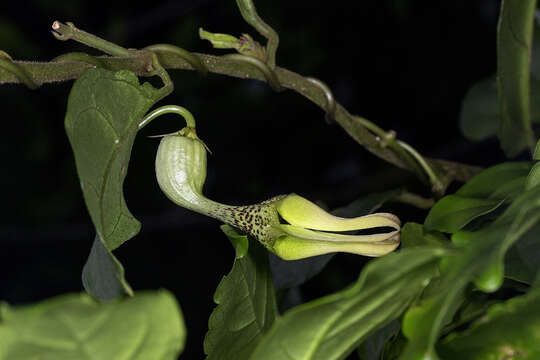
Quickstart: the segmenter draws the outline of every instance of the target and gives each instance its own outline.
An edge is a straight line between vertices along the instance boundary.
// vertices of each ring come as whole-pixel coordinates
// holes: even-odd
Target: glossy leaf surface
[[[456,192],[456,194],[463,197],[486,198],[497,198],[502,199],[516,192],[520,192],[522,188],[512,189],[506,189],[506,191],[500,191],[516,180],[523,180],[529,173],[532,163],[530,162],[507,162],[493,166],[481,172],[473,177]]]
[[[447,195],[435,204],[429,213],[425,221],[425,225],[427,229],[433,229],[444,232],[452,233],[458,231],[475,218],[490,213],[501,205],[504,200],[494,199],[482,199],[462,197],[458,195]]]
[[[420,359],[436,359],[434,346],[440,334],[441,329],[450,321],[461,302],[465,286],[473,280],[479,289],[488,292],[492,292],[498,289],[502,284],[504,271],[504,256],[509,247],[526,234],[540,219],[540,187],[536,187],[519,196],[504,213],[494,222],[479,231],[473,232],[461,231],[454,234],[452,240],[459,250],[454,256],[449,257],[442,262],[439,292],[435,292],[429,297],[423,300],[421,304],[410,309],[406,314],[403,321],[403,332],[410,341],[401,359],[413,360]]]
[[[429,212],[424,224],[427,229],[453,233],[459,230],[476,218],[494,211],[506,201],[510,200],[519,195],[524,189],[531,166],[530,162],[508,162],[489,168],[478,174],[465,184],[454,194],[445,196],[436,203]]]
[[[357,283],[350,288],[299,306],[290,310],[277,320],[271,329],[263,338],[251,358],[259,360],[274,359],[288,359],[295,360],[322,359],[326,360],[343,359],[373,332],[399,316],[402,312],[427,284],[435,272],[438,261],[445,252],[441,248],[404,249],[372,261],[364,268]]]

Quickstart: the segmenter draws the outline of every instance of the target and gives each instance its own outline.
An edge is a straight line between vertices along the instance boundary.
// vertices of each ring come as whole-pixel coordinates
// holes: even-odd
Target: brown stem
[[[337,102],[334,114],[336,122],[357,142],[375,155],[399,167],[415,171],[389,147],[381,147],[377,137],[359,122],[343,107]],[[71,80],[76,78],[90,65],[79,62],[67,62],[63,63],[49,62],[35,62],[13,61],[32,76],[33,80],[39,85],[46,83]],[[321,109],[326,110],[327,106],[327,99],[324,93],[314,84],[301,75],[280,67],[276,67],[275,73],[281,86],[295,91],[318,105]],[[250,78],[265,81],[263,74],[256,68],[248,64],[244,64],[212,55],[193,53],[201,59],[211,73],[221,74],[239,78]],[[465,181],[481,170],[481,168],[443,160],[433,159],[426,159],[445,189],[452,180]],[[98,57],[111,70],[127,69],[133,71],[141,76],[151,76],[152,53],[148,51],[133,52],[130,57]],[[166,69],[196,70],[187,61],[175,55],[164,52],[160,54],[160,63]],[[21,83],[17,76],[0,68],[0,83]]]

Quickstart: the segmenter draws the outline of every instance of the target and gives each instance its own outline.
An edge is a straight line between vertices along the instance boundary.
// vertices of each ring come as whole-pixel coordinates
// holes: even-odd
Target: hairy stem
[[[353,139],[375,155],[397,166],[416,172],[414,165],[415,161],[409,162],[406,158],[399,155],[388,146],[381,148],[379,136],[371,132],[375,127],[367,128],[365,121],[359,121],[359,117],[352,115],[337,102],[333,118]],[[34,62],[14,61],[13,63],[25,70],[37,84],[65,81],[77,78],[83,71],[91,65],[76,61],[63,63],[53,62]],[[264,81],[265,77],[259,69],[250,64],[246,64],[213,55],[194,53],[197,57],[201,59],[211,73],[221,74],[233,77],[254,79]],[[320,88],[301,75],[277,66],[274,72],[281,86],[293,90],[318,105],[321,109],[326,110],[327,106],[327,98]],[[138,51],[127,57],[98,57],[108,69],[115,70],[127,69],[133,71],[141,76],[152,76],[152,53],[148,51]],[[465,181],[482,169],[476,167],[438,159],[425,159],[444,186],[448,185],[452,180]],[[197,70],[188,62],[172,53],[162,52],[160,56],[160,64],[166,69]],[[0,83],[23,83],[16,75],[0,67]]]
[[[197,56],[192,53],[181,48],[173,45],[167,44],[153,44],[142,49],[154,52],[158,54],[158,58],[160,53],[167,52],[177,55],[185,60],[194,68],[202,74],[206,76],[208,71],[201,60]]]
[[[262,35],[267,39],[267,43],[266,50],[267,60],[266,62],[271,69],[275,68],[276,61],[275,61],[277,49],[279,44],[279,37],[277,33],[274,29],[261,19],[256,10],[252,0],[236,0],[237,4],[242,16],[246,22],[252,26]]]
[[[92,34],[86,32],[75,27],[74,23],[68,22],[64,24],[58,21],[54,21],[52,25],[53,35],[59,40],[65,41],[71,39],[104,52],[110,55],[123,57],[130,56],[132,52],[131,51],[111,42],[107,41]]]
[[[24,84],[31,89],[35,89],[39,87],[33,79],[31,75],[24,68],[19,66],[12,61],[10,56],[2,51],[2,57],[0,57],[0,69],[11,74],[18,80]]]
[[[98,58],[92,56],[85,53],[79,52],[73,52],[71,53],[63,54],[50,61],[55,62],[81,62],[93,65],[93,66],[101,68],[106,68],[104,63]]]
[[[268,66],[260,60],[254,57],[240,54],[230,54],[222,56],[223,58],[244,63],[253,66],[259,70],[263,75],[265,79],[269,85],[274,91],[279,92],[285,90],[281,86],[273,70]]]

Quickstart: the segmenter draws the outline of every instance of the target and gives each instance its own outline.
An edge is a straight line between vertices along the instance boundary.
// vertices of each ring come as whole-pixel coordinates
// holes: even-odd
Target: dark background
[[[337,100],[352,113],[366,117],[386,129],[395,129],[399,138],[415,146],[424,155],[486,166],[502,161],[502,153],[494,139],[474,144],[461,137],[458,126],[461,100],[470,85],[495,72],[497,0],[418,1],[395,0],[333,1],[309,0],[281,1],[259,0],[255,2],[262,17],[278,31],[281,41],[277,56],[278,65],[307,76],[319,77],[331,87]],[[322,110],[291,90],[275,94],[263,83],[210,74],[206,79],[190,71],[170,71],[177,90],[158,105],[175,104],[187,107],[196,116],[199,135],[211,148],[205,192],[210,198],[229,204],[252,204],[279,194],[295,192],[330,208],[342,206],[367,194],[404,186],[426,196],[429,190],[409,174],[373,156],[347,136],[339,126],[326,124]],[[58,84],[47,84],[34,91],[15,85],[0,85],[2,135],[0,140],[2,204],[0,222],[0,299],[16,305],[33,302],[63,293],[81,291],[80,273],[95,235],[83,201],[63,122],[67,98],[72,82]],[[213,306],[212,295],[221,277],[229,271],[233,260],[233,249],[219,230],[218,222],[175,206],[158,190],[153,164],[158,141],[145,136],[178,129],[178,119],[170,115],[145,128],[136,141],[124,190],[129,208],[143,224],[141,233],[114,252],[126,267],[127,279],[135,290],[166,288],[174,293],[182,306],[188,330],[188,342],[183,359],[202,358],[202,341]],[[242,19],[233,0],[157,0],[137,6],[127,1],[35,1],[3,2],[0,6],[0,47],[15,59],[44,61],[69,51],[97,52],[73,42],[59,42],[49,32],[53,20],[73,21],[78,27],[126,47],[141,48],[153,43],[172,43],[191,51],[222,54],[227,51],[212,49],[209,43],[198,39],[198,28],[237,35],[247,32],[262,40]],[[341,254],[334,258],[324,272],[303,286],[301,295],[307,300],[339,289],[356,279],[365,258]],[[407,206],[391,204],[383,208],[396,214],[404,221],[422,221],[426,213]]]

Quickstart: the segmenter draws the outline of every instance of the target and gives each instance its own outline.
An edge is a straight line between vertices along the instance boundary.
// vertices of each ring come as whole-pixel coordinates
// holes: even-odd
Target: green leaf
[[[292,288],[302,284],[319,273],[336,254],[334,253],[311,257],[298,260],[286,261],[269,252],[270,263],[274,284],[276,291]],[[351,218],[369,214],[374,212],[382,206],[386,202],[396,197],[401,194],[402,190],[397,189],[387,191],[369,194],[365,195],[345,206],[337,208],[331,211],[331,214],[340,217]]]
[[[531,58],[530,71],[531,69],[531,75],[537,79],[540,79],[540,20],[539,13],[540,15],[540,10],[538,6],[540,2],[537,1],[537,9],[535,13],[535,18],[536,20],[533,25],[534,29],[532,45]]]
[[[228,225],[225,224],[219,227],[228,238],[231,242],[235,249],[236,253],[236,259],[240,259],[244,257],[248,253],[249,247],[249,241],[247,236],[238,232],[236,229]]]
[[[255,360],[277,359],[312,360],[319,359],[324,360],[343,359],[371,334],[398,317],[415,297],[422,291],[436,271],[436,265],[445,251],[439,248],[415,248],[402,250],[372,261],[364,268],[357,283],[350,288],[291,309],[282,317],[277,319],[275,323],[259,344],[250,359]]]
[[[425,220],[425,227],[429,230],[436,230],[444,232],[453,233],[459,230],[475,218],[492,212],[502,204],[505,200],[493,199],[482,199],[462,197],[458,195],[449,195],[444,197],[433,206]]]
[[[401,232],[401,242],[402,248],[419,247],[423,246],[444,247],[448,247],[450,243],[446,237],[442,233],[435,231],[427,231],[423,225],[411,222],[408,222],[402,227]]]
[[[466,138],[473,141],[480,141],[497,134],[500,122],[500,104],[498,94],[497,83],[495,75],[475,83],[467,92],[463,101],[460,117],[460,127],[461,131]],[[540,72],[536,77],[531,67],[530,90],[530,99],[537,99],[540,95]],[[531,101],[531,123],[540,123],[540,102],[536,101]],[[538,48],[533,51],[533,55],[537,55],[540,60],[540,39],[536,40],[536,38],[540,38],[540,31],[536,25],[534,38],[538,44]],[[540,67],[540,61],[539,59],[537,66]],[[533,67],[534,61],[531,65]]]
[[[213,299],[218,305],[214,310],[209,319],[209,329],[204,340],[204,351],[208,355],[207,359],[228,360],[240,360],[249,358],[261,336],[267,331],[278,316],[272,281],[268,264],[267,251],[256,241],[249,240],[249,249],[243,257],[236,257],[231,272],[221,280]],[[237,243],[242,236],[247,241],[247,237],[239,233],[233,228],[224,224],[221,228],[233,243]]]
[[[540,140],[539,140],[536,145],[535,152],[534,150],[533,156],[533,160],[540,160]]]
[[[499,190],[506,185],[515,181],[523,181],[527,176],[532,165],[532,162],[508,162],[493,166],[481,172],[473,177],[456,192],[455,194],[463,197],[480,198],[489,198],[502,199],[515,192],[519,193],[522,189],[518,185],[516,189],[508,189],[504,193]]]
[[[501,300],[490,300],[487,294],[474,290],[476,289],[469,288],[466,292],[463,303],[449,325],[444,328],[442,332],[446,334],[479,318],[486,313],[489,308]]]
[[[459,250],[454,256],[449,257],[442,262],[440,284],[439,291],[424,299],[421,304],[408,310],[403,320],[403,332],[410,342],[401,358],[405,360],[428,359],[437,359],[434,347],[442,329],[450,320],[462,301],[465,288],[472,280],[481,291],[492,292],[498,289],[502,283],[504,271],[504,256],[509,247],[526,234],[540,219],[540,187],[536,187],[519,196],[500,217],[490,225],[476,232],[461,231],[454,234],[452,240]]]
[[[487,314],[473,324],[470,329],[460,333],[454,333],[444,339],[437,348],[444,359],[478,360],[483,359],[512,359],[535,360],[540,358],[540,305],[540,288],[533,289],[526,295],[510,299],[504,303],[495,305],[490,308]]]
[[[140,85],[137,76],[129,71],[112,72],[104,69],[88,69],[76,80],[69,95],[65,123],[65,127],[72,147],[85,201],[96,230],[107,249],[113,250],[139,232],[140,224],[129,211],[125,203],[122,186],[126,175],[133,143],[142,117],[157,100],[160,93],[149,84]]]
[[[496,134],[499,122],[499,109],[500,105],[498,99],[497,82],[495,76],[491,76],[474,84],[467,92],[463,101],[460,117],[460,128],[465,137],[471,140],[476,141],[483,140]]]
[[[536,186],[540,183],[540,162],[537,162],[532,168],[528,176],[526,183],[526,188],[529,189]]]
[[[83,272],[83,282],[86,290],[99,299],[106,300],[122,294],[132,295],[132,292],[124,278],[122,265],[110,252],[139,232],[140,224],[128,210],[123,194],[123,182],[127,172],[132,147],[140,121],[151,106],[162,96],[162,92],[154,88],[149,84],[140,85],[137,77],[134,73],[127,71],[112,72],[104,69],[88,69],[75,81],[69,96],[65,124],[66,131],[74,153],[76,165],[85,201],[97,233],[96,239],[102,242],[102,247],[95,241]]]
[[[496,76],[492,76],[477,82],[467,91],[462,104],[462,108],[460,116],[460,128],[465,137],[474,141],[479,141],[497,134],[500,121],[500,104],[499,100]],[[530,80],[530,99],[538,99],[540,95],[540,26],[535,22],[534,27],[533,41],[531,47]],[[532,123],[540,123],[540,101],[531,101],[531,108],[530,110]]]
[[[465,184],[453,195],[447,195],[438,201],[429,212],[424,224],[427,229],[452,233],[461,229],[475,218],[490,213],[507,201],[521,194],[525,186],[528,172],[531,166],[531,162],[510,162],[494,166],[483,171],[475,176]]]
[[[517,247],[517,245],[522,242],[520,241],[511,248],[509,250],[506,254],[505,259],[505,278],[509,279],[530,285],[534,280],[536,273],[527,265],[526,261],[522,256]],[[534,258],[539,258],[538,253],[538,249],[536,249],[536,254],[533,255]]]
[[[512,273],[506,274],[509,278],[529,284],[532,284],[536,275],[540,269],[540,224],[535,224],[514,246],[514,258],[506,259],[507,263],[510,262],[509,266]]]
[[[112,253],[112,252],[105,248],[101,240],[96,236],[87,261],[83,268],[82,279],[85,290],[90,294],[96,298],[103,301],[113,299],[124,295],[133,296],[133,291],[127,282],[124,277],[124,269],[122,265]]]
[[[511,205],[494,223],[487,228],[487,232],[496,232],[490,236],[495,239],[498,239],[497,245],[488,252],[484,254],[484,259],[488,264],[481,273],[479,273],[474,281],[476,286],[482,290],[487,292],[491,292],[498,289],[502,283],[504,272],[504,257],[507,249],[519,240],[527,239],[529,234],[533,230],[540,220],[540,185],[534,188],[525,192],[515,201]],[[458,242],[477,241],[477,236],[467,232],[455,233],[452,240]],[[532,237],[536,238],[535,233]]]
[[[435,231],[427,231],[423,225],[415,223],[409,222],[401,228],[401,243],[402,249],[417,247],[437,247],[448,248],[450,244],[448,239],[442,233]],[[359,357],[363,360],[376,360],[381,359],[381,352],[385,353],[384,360],[389,356],[388,353],[393,344],[387,344],[388,340],[400,329],[399,323],[395,321],[376,332],[365,341],[359,348]],[[437,278],[434,278],[424,290],[423,294],[429,293],[431,287],[434,291],[438,291]],[[389,326],[396,323],[398,326]],[[397,358],[398,356],[393,357]]]
[[[498,135],[503,149],[508,156],[514,156],[527,147],[532,149],[534,145],[534,136],[531,126],[530,75],[530,57],[533,33],[534,15],[536,0],[525,0],[519,1],[503,0],[499,16],[497,56],[498,64],[497,73],[499,93],[501,108],[501,117]]]
[[[99,303],[86,294],[70,294],[57,297],[32,305],[27,305],[13,308],[6,304],[0,305],[0,360],[6,360],[61,360],[84,359],[94,360],[115,359],[145,360],[149,359],[162,360],[175,360],[184,348],[186,332],[181,311],[173,295],[165,290],[151,292],[140,292],[134,297],[123,300]]]

